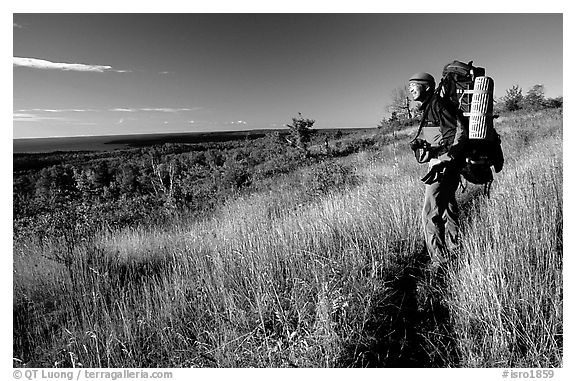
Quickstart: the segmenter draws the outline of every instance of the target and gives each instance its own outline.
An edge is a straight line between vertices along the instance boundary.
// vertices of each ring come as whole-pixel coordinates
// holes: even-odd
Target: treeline
[[[506,94],[497,102],[497,109],[503,111],[515,111],[519,110],[538,111],[543,109],[558,108],[563,107],[563,97],[547,98],[545,96],[545,90],[543,85],[538,84],[529,89],[525,95],[523,94],[523,90],[519,85],[515,85],[511,88],[506,90]]]
[[[552,98],[545,96],[545,89],[543,85],[538,84],[533,86],[523,95],[523,90],[519,85],[515,85],[511,88],[506,90],[506,95],[494,100],[494,112],[497,114],[522,110],[530,112],[548,109],[563,108],[563,96]],[[391,102],[384,107],[389,111],[390,116],[384,116],[378,124],[378,128],[385,133],[392,133],[405,127],[414,125],[419,123],[421,118],[422,112],[418,107],[417,103],[411,100],[406,85],[393,90],[391,94]]]
[[[328,131],[315,134],[309,145],[304,149],[293,144],[278,132],[270,133],[260,139],[192,144],[171,144],[103,153],[67,153],[15,155],[13,192],[15,237],[31,235],[40,241],[48,236],[76,242],[90,236],[95,230],[162,223],[180,213],[204,215],[229,197],[269,186],[275,177],[340,156],[344,156],[376,144],[378,139],[354,136],[354,132]],[[320,173],[309,182],[312,190],[323,189],[323,184],[317,183],[335,181],[331,177],[342,175],[337,172],[332,174]]]

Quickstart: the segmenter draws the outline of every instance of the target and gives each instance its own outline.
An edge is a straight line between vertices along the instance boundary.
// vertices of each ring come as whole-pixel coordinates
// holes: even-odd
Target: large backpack
[[[476,67],[472,65],[473,61],[466,63],[459,61],[454,61],[445,65],[443,69],[441,82],[439,82],[438,89],[444,92],[443,97],[458,105],[465,114],[470,112],[471,100],[471,95],[470,91],[474,89],[474,82],[477,77],[485,76],[485,69],[481,67]]]
[[[453,61],[444,66],[441,79],[435,91],[433,96],[438,96],[456,106],[469,121],[469,138],[466,144],[465,153],[465,161],[461,173],[463,178],[469,182],[485,186],[485,190],[488,194],[493,179],[492,166],[496,173],[501,172],[504,162],[500,138],[493,126],[493,81],[490,77],[486,77],[484,68],[472,66],[472,61],[466,63],[459,61]],[[422,154],[432,143],[418,138],[427,120],[428,108],[423,113],[418,133],[411,143],[418,161],[426,160],[426,155]],[[421,150],[416,151],[415,146]]]

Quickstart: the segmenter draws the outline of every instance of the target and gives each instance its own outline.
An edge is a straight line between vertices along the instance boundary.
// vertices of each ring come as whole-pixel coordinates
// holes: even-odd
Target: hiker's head
[[[421,72],[413,75],[409,80],[409,91],[415,101],[424,101],[434,91],[435,85],[435,81],[432,75],[427,73]]]

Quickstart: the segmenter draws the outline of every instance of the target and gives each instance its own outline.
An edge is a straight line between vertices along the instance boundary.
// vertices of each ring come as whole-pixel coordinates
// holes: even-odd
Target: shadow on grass
[[[403,255],[400,250],[390,250],[396,254],[396,262],[389,273],[381,281],[384,286],[374,298],[364,329],[359,340],[345,348],[341,360],[342,366],[355,367],[397,367],[401,368],[440,367],[459,367],[459,360],[451,325],[449,309],[446,303],[447,280],[444,273],[431,274],[427,271],[429,257],[422,243],[422,248],[410,256]],[[465,219],[475,210],[474,206],[484,195],[480,189],[471,189],[460,200],[460,218]]]
[[[389,276],[381,281],[389,286],[384,288],[373,299],[374,303],[370,311],[361,340],[345,349],[341,360],[342,366],[355,367],[436,367],[453,366],[457,361],[451,340],[448,309],[444,307],[439,283],[443,281],[440,276],[432,280],[426,272],[427,252],[423,249],[413,257],[399,261]]]

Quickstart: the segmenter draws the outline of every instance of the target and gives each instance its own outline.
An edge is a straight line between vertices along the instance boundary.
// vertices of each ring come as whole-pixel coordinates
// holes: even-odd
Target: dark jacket
[[[443,98],[436,91],[428,100],[421,105],[420,109],[424,111],[423,118],[427,119],[422,131],[426,140],[432,144],[433,150],[432,157],[447,160],[450,158],[456,161],[460,161],[464,159],[463,154],[465,146],[468,140],[468,120],[458,106],[449,100]]]

